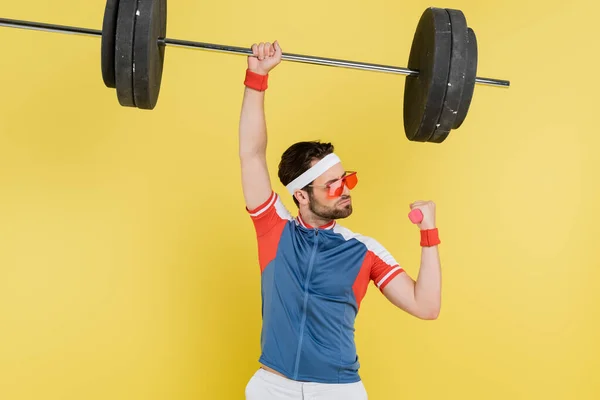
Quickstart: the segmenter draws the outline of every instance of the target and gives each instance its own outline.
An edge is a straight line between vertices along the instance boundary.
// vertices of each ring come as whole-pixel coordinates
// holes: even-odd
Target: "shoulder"
[[[288,220],[292,220],[293,218],[291,214],[282,201],[280,196],[276,191],[272,191],[268,198],[260,205],[254,209],[250,209],[246,208],[246,210],[253,219],[258,219],[265,215],[269,214],[278,216],[281,219]]]
[[[387,263],[395,264],[396,262],[385,246],[379,241],[373,237],[360,233],[351,230],[346,227],[336,224],[334,231],[340,235],[346,240],[355,240],[363,245],[368,253],[372,253],[373,256]]]
[[[346,240],[355,240],[361,243],[369,250],[377,250],[384,247],[379,241],[372,237],[352,230],[346,227],[339,224],[335,224],[334,231],[341,236]]]
[[[272,191],[268,198],[260,205],[252,209],[245,208],[254,224],[256,233],[259,238],[265,236],[270,233],[269,237],[272,237],[273,232],[281,232],[281,230],[275,229],[278,227],[282,229],[286,224],[293,220],[293,217],[283,203],[280,197],[276,192]]]

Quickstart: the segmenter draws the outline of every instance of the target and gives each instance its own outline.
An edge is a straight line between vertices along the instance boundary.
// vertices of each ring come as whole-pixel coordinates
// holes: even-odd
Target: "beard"
[[[325,206],[315,200],[313,196],[309,194],[310,201],[309,206],[310,211],[317,216],[325,220],[333,220],[346,218],[351,215],[353,211],[352,204],[350,203],[342,207],[338,207],[337,204],[349,199],[349,196],[343,196],[336,202],[336,206]]]

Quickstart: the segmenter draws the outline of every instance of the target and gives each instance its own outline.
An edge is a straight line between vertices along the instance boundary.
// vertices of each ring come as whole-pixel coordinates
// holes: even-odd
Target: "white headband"
[[[293,195],[296,190],[304,188],[308,184],[313,181],[337,163],[341,162],[340,158],[336,154],[331,153],[322,159],[313,166],[298,177],[286,186],[287,190]]]

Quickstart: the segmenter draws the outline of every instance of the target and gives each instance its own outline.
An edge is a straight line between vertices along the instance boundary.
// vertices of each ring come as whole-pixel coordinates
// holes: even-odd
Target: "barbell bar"
[[[418,77],[419,71],[407,68],[394,66],[314,56],[288,53],[283,52],[282,55],[282,60],[319,65],[329,66],[397,74]],[[93,29],[36,22],[29,21],[0,18],[0,26],[14,28],[69,34],[75,34],[87,36],[98,37],[102,37],[102,31]],[[166,38],[158,38],[158,45],[197,49],[253,56],[252,49],[226,45],[185,40]],[[510,86],[510,81],[483,77],[476,77],[476,83],[485,85],[506,87]]]
[[[432,142],[440,143],[445,140],[451,129],[457,129],[465,119],[471,100],[475,84],[509,87],[510,81],[476,76],[477,64],[477,45],[474,31],[468,27],[463,13],[457,10],[429,7],[421,15],[413,41],[408,67],[403,67],[289,53],[282,53],[282,60],[294,62],[396,74],[407,76],[404,104],[404,121],[406,137],[411,141]],[[117,89],[117,95],[121,105],[151,110],[156,106],[162,80],[165,47],[169,46],[253,56],[252,49],[227,45],[166,38],[166,0],[107,0],[102,30],[13,19],[0,18],[0,26],[4,27],[89,36],[102,38],[102,74],[106,87]]]

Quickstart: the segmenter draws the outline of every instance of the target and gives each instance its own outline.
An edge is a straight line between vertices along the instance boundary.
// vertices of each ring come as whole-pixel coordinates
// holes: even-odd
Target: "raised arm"
[[[442,283],[441,272],[441,263],[439,254],[437,232],[435,218],[435,204],[431,201],[418,201],[411,204],[411,209],[419,208],[424,216],[423,221],[416,225],[422,232],[436,234],[431,239],[431,243],[422,241],[421,260],[420,267],[416,281],[406,273],[400,274],[389,282],[383,290],[384,294],[393,304],[416,317],[423,319],[437,319],[441,308],[441,287]]]
[[[248,68],[239,126],[239,154],[241,166],[242,186],[247,209],[253,209],[264,203],[272,193],[272,188],[266,161],[267,135],[264,106],[266,83],[269,72],[281,62],[282,51],[277,41],[273,44],[267,43],[253,44],[252,48],[254,56],[248,56]]]

